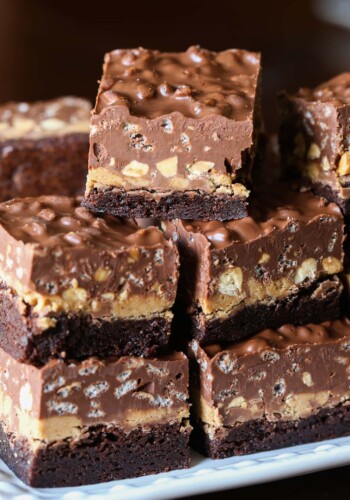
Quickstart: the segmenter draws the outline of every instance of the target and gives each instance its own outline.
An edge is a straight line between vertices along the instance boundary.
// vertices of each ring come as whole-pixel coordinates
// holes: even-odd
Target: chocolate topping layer
[[[333,408],[340,404],[350,404],[350,391],[348,380],[350,361],[350,321],[347,318],[299,327],[286,325],[276,330],[266,330],[247,340],[224,347],[217,345],[201,348],[196,341],[192,341],[191,348],[192,356],[197,359],[198,367],[194,383],[196,398],[196,415],[205,423],[213,427],[234,426],[244,422],[263,419],[269,421],[294,421],[311,416],[321,408]]]
[[[225,116],[235,120],[245,120],[252,114],[260,62],[259,54],[237,49],[232,49],[217,53],[195,46],[182,53],[162,53],[156,50],[148,50],[143,48],[116,50],[105,55],[105,74],[102,80],[96,109],[98,113],[111,106],[127,106],[131,115],[146,117],[151,119],[175,112],[180,112],[186,117],[201,118],[214,114]]]
[[[61,135],[71,133],[88,133],[91,108],[90,102],[84,99],[68,96],[46,101],[40,101],[32,103],[22,102],[10,102],[0,106],[0,140],[23,139],[38,139],[43,137]]]
[[[177,277],[177,253],[173,244],[166,241],[160,231],[153,227],[142,229],[135,222],[109,217],[96,217],[80,205],[80,199],[56,196],[45,196],[37,198],[16,199],[0,205],[0,277],[18,293],[36,292],[64,302],[76,310],[84,310],[85,303],[95,296],[105,302],[116,300],[124,301],[136,294],[162,301],[160,310],[170,306],[174,300]],[[104,304],[91,303],[92,309],[103,314]],[[140,304],[140,315],[142,315],[142,304]],[[36,306],[38,301],[34,296]]]
[[[291,233],[299,230],[295,223],[306,224],[315,218],[330,216],[337,219],[341,218],[341,212],[337,206],[307,192],[300,193],[284,189],[282,185],[283,193],[281,197],[270,191],[258,195],[249,208],[249,216],[238,220],[222,222],[218,221],[182,221],[181,224],[188,233],[200,233],[207,239],[212,248],[219,249],[224,248],[235,242],[240,243],[247,243],[275,232],[285,230],[289,225]]]
[[[263,331],[251,338],[225,347],[223,347],[218,344],[207,346],[203,349],[211,359],[223,350],[233,353],[240,356],[256,353],[264,349],[270,348],[280,350],[287,349],[297,344],[321,344],[339,340],[346,336],[350,336],[350,319],[344,318],[317,324],[310,324],[302,326],[295,326],[290,324],[284,325],[276,330],[268,329]]]
[[[303,88],[299,89],[296,95],[310,102],[317,102],[328,103],[338,107],[350,104],[350,71],[339,75],[326,82],[319,85],[312,89],[308,88]]]

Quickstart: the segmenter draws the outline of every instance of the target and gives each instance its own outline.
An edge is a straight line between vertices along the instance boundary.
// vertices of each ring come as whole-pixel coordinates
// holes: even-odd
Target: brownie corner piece
[[[172,353],[166,356],[146,358],[129,356],[100,359],[92,358],[80,362],[72,361],[52,360],[42,367],[21,364],[0,348],[0,366],[7,366],[0,374],[0,398],[7,401],[0,408],[0,456],[13,471],[27,484],[37,487],[69,487],[135,477],[189,467],[190,458],[189,439],[191,428],[189,421],[188,384],[188,360],[183,353]]]
[[[243,341],[223,346],[218,344],[200,348],[198,341],[192,341],[189,350],[192,366],[193,422],[194,430],[191,437],[193,447],[212,458],[224,458],[235,455],[243,455],[345,436],[350,434],[350,397],[347,375],[349,362],[350,324],[348,319],[344,318],[317,324],[308,324],[299,327],[289,324],[275,330],[271,329],[263,331]]]
[[[93,355],[151,355],[169,349],[172,315],[171,308],[175,300],[178,275],[178,253],[174,244],[166,240],[160,230],[153,227],[143,229],[132,221],[111,216],[98,217],[80,206],[80,198],[56,196],[16,199],[0,204],[0,293],[2,305],[0,309],[0,346],[21,361],[39,364],[45,363],[52,357],[82,358]]]
[[[350,144],[349,140],[350,94],[350,73],[343,73],[314,88],[302,88],[294,93],[282,92],[279,98],[280,124],[279,140],[283,167],[286,175],[298,177],[303,184],[311,187],[315,193],[338,204],[345,215],[350,215]]]
[[[220,220],[239,218],[245,216],[252,167],[261,126],[260,101],[260,54],[237,49],[215,52],[191,46],[185,53],[163,53],[146,49],[116,50],[106,55],[103,75],[91,121],[89,168],[85,197],[85,205],[97,212],[105,211],[116,215],[141,218],[152,217],[167,219],[180,218],[209,220],[213,218]]]
[[[342,286],[337,276],[343,267],[343,252],[344,220],[338,206],[308,192],[301,193],[293,191],[279,183],[278,189],[257,194],[250,206],[250,214],[246,218],[223,222],[218,221],[178,220],[162,222],[162,227],[166,234],[174,239],[180,251],[180,275],[177,307],[187,318],[191,335],[205,345],[217,342],[232,342],[266,328],[276,328],[287,322],[317,322],[336,317],[339,313]],[[178,322],[175,314],[174,332],[177,338],[183,335],[182,316]]]

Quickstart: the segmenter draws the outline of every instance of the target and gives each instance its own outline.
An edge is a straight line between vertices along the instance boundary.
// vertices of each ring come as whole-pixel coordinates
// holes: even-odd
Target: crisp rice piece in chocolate
[[[81,362],[64,362],[60,360],[51,360],[41,368],[22,364],[0,349],[0,362],[2,369],[0,373],[0,456],[23,481],[35,487],[72,486],[121,479],[189,467],[189,436],[190,432],[188,394],[188,361],[184,353],[173,353],[163,357],[149,359],[133,357],[110,358],[103,360],[91,358]]]
[[[350,355],[350,322],[347,318],[302,326],[285,325],[276,330],[266,330],[246,340],[226,346],[216,344],[201,348],[196,340],[192,341],[189,350],[192,364],[191,373],[194,430],[192,437],[194,448],[213,458],[223,458],[235,455],[242,455],[344,436],[350,434],[350,396],[349,377]]]
[[[33,103],[22,102],[18,103],[10,102],[0,106],[0,202],[16,197],[35,196],[48,194],[73,196],[83,194],[86,180],[89,136],[89,126],[91,107],[90,102],[84,99],[68,96],[46,101],[40,101]]]
[[[106,54],[103,74],[91,123],[89,166],[85,204],[92,210],[130,217],[153,217],[167,219],[178,218],[207,220],[214,219],[225,220],[243,217],[246,213],[250,175],[261,125],[259,95],[260,54],[237,49],[232,49],[217,53],[195,46],[182,53],[164,53],[147,49],[117,50]]]
[[[288,175],[299,176],[303,184],[309,186],[318,194],[338,204],[346,215],[350,215],[350,73],[344,73],[312,89],[302,88],[294,94],[282,93],[279,99],[279,106],[281,118],[280,135],[280,145],[283,167]]]
[[[258,193],[251,205],[249,217],[228,222],[212,221],[207,222],[176,220],[161,223],[168,236],[174,239],[180,251],[180,278],[177,305],[179,312],[176,328],[178,339],[184,338],[183,329],[184,314],[188,319],[191,335],[205,345],[215,342],[230,342],[270,327],[275,328],[292,321],[297,324],[308,322],[317,322],[336,317],[339,313],[339,298],[343,287],[335,275],[343,269],[343,218],[338,207],[308,192],[302,193],[292,191],[280,184],[277,188],[265,189],[265,193]]]
[[[79,204],[81,199],[57,196],[44,196],[36,198],[16,199],[0,204],[0,292],[2,306],[0,310],[0,346],[19,360],[39,364],[45,363],[51,356],[62,356],[80,358],[92,355],[104,356],[114,354],[149,355],[167,347],[170,339],[170,329],[172,317],[171,308],[175,299],[178,275],[178,252],[173,242],[167,242],[161,232],[153,226],[143,230],[134,222],[109,216],[97,217]]]

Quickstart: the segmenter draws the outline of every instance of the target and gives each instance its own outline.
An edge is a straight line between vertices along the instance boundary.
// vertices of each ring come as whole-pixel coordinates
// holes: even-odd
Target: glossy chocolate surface
[[[58,294],[70,287],[75,279],[75,287],[82,288],[91,296],[98,296],[106,292],[122,292],[125,287],[131,292],[144,294],[151,293],[156,283],[162,283],[163,293],[169,297],[175,294],[177,274],[177,252],[173,245],[165,240],[161,232],[153,227],[142,229],[135,222],[109,216],[97,217],[84,208],[80,206],[80,198],[72,198],[57,196],[44,196],[36,198],[15,199],[0,205],[0,273],[3,280],[17,290],[32,290],[49,295]]]
[[[266,330],[247,340],[227,346],[215,345],[201,349],[196,341],[192,341],[190,349],[191,354],[198,364],[198,369],[195,386],[208,405],[216,411],[218,425],[233,425],[238,422],[260,419],[266,419],[271,421],[286,420],[297,420],[311,415],[322,407],[332,406],[350,400],[350,389],[348,379],[350,360],[350,321],[344,318],[316,325],[312,324],[301,327],[286,325],[276,330]],[[205,415],[200,416],[205,422]]]

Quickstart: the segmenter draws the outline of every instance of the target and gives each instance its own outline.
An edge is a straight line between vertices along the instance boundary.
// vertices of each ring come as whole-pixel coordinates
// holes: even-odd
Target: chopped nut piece
[[[309,148],[307,154],[307,158],[311,160],[316,159],[317,159],[320,157],[321,153],[320,149],[318,145],[314,143],[312,143]]]
[[[330,169],[330,165],[329,161],[327,157],[322,157],[321,162],[321,168],[325,171],[329,171]]]
[[[110,269],[102,268],[97,269],[97,270],[94,275],[94,279],[99,282],[101,282],[107,280],[111,273],[111,271]]]
[[[202,175],[206,173],[213,168],[215,164],[213,162],[203,161],[198,161],[194,163],[187,166],[186,168],[191,174],[198,175]]]
[[[304,261],[298,269],[295,276],[295,281],[296,285],[301,283],[307,279],[313,279],[316,277],[317,267],[317,263],[315,259],[311,258],[309,258]]]
[[[302,379],[303,383],[309,387],[313,386],[314,384],[313,380],[312,379],[311,374],[308,372],[303,372],[302,375]]]
[[[177,156],[173,156],[157,163],[156,162],[156,167],[159,172],[165,177],[167,178],[175,176],[177,173],[178,164],[178,160]]]
[[[219,293],[226,295],[232,296],[236,296],[238,292],[241,292],[242,288],[243,278],[243,274],[241,268],[237,267],[233,267],[228,271],[222,273],[219,279],[218,289]]]
[[[325,272],[329,274],[336,274],[342,271],[343,267],[342,263],[337,259],[333,257],[327,257],[322,260],[322,266]]]
[[[337,171],[338,175],[341,176],[349,175],[350,173],[350,153],[349,151],[345,151],[347,152],[343,153],[340,159]]]
[[[137,162],[139,161],[133,160],[123,168],[122,172],[125,176],[132,177],[141,177],[147,174],[149,170],[149,168],[148,164]]]

